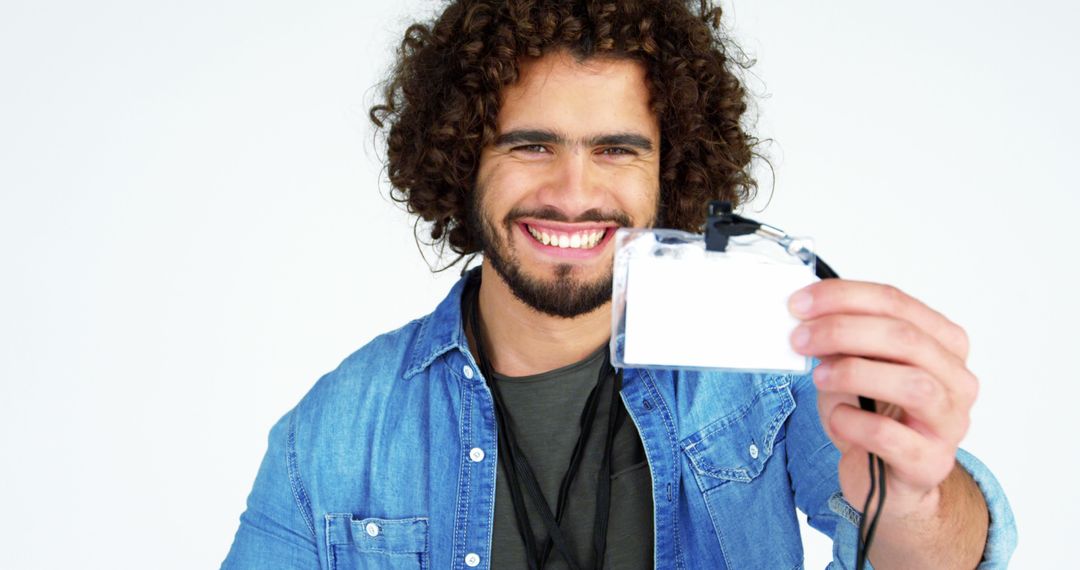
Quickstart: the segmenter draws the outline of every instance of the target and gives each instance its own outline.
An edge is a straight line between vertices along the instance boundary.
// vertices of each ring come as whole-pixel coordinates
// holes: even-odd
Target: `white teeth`
[[[550,234],[546,231],[542,231],[526,226],[530,234],[538,241],[546,245],[562,248],[588,249],[596,246],[604,236],[606,230],[594,230],[569,234]]]

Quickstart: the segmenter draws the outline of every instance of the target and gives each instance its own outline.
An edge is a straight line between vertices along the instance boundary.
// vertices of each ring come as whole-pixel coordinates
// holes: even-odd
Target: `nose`
[[[537,197],[543,205],[552,207],[562,212],[571,220],[589,210],[604,209],[604,188],[603,177],[591,159],[590,153],[584,149],[565,153],[552,162]]]

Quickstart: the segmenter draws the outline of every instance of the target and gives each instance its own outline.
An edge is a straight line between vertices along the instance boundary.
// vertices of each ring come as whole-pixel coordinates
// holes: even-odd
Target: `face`
[[[644,66],[631,60],[591,59],[580,62],[562,52],[523,62],[518,83],[503,89],[496,141],[482,151],[471,213],[473,226],[481,228],[485,258],[518,299],[542,313],[567,318],[591,312],[610,301],[615,229],[622,226],[651,226],[656,218],[659,195],[659,122],[650,109]]]

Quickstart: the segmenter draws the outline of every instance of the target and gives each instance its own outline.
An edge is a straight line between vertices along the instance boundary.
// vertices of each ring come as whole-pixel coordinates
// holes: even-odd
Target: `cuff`
[[[1017,531],[1014,515],[1002,488],[998,481],[984,464],[965,450],[958,449],[957,460],[979,486],[989,511],[990,521],[987,540],[979,570],[1006,569],[1017,543]]]
[[[987,540],[982,558],[978,570],[1006,569],[1017,542],[1017,531],[1013,513],[1001,485],[987,467],[975,457],[963,449],[958,449],[957,459],[961,466],[970,474],[982,493],[989,512],[990,520]],[[834,541],[834,562],[829,565],[830,569],[847,569],[849,561],[854,561],[856,544],[858,539],[857,530],[861,517],[860,512],[847,502],[841,493],[835,493],[828,501],[829,509],[849,524],[838,524]]]
[[[827,570],[851,570],[855,569],[858,538],[858,528],[862,514],[844,499],[842,492],[837,492],[828,499],[828,508],[842,519],[837,525],[833,539],[833,561],[827,566]],[[872,564],[867,560],[864,568],[873,570]]]

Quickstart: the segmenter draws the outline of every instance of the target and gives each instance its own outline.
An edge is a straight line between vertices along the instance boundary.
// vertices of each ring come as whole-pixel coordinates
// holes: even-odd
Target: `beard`
[[[496,273],[504,280],[515,297],[536,311],[555,317],[572,318],[595,311],[611,300],[612,292],[613,267],[609,265],[605,273],[593,279],[586,279],[574,274],[575,266],[567,263],[555,264],[553,280],[526,275],[508,239],[515,230],[515,220],[527,216],[537,219],[566,222],[571,221],[559,212],[551,208],[528,211],[512,209],[504,219],[502,225],[505,232],[500,235],[498,228],[484,212],[481,203],[484,192],[478,188],[469,212],[470,224],[479,230],[484,256]],[[621,227],[629,226],[631,222],[628,216],[621,212],[601,212],[597,210],[589,210],[574,222],[612,222]]]

